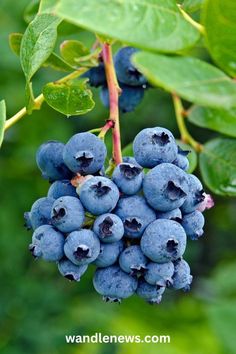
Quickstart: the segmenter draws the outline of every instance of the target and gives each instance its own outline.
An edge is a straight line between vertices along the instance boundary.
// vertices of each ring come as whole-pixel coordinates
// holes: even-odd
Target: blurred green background
[[[29,209],[33,202],[47,193],[48,183],[42,179],[35,163],[35,153],[38,146],[47,139],[58,139],[64,142],[74,133],[101,126],[108,112],[101,106],[96,89],[94,90],[96,107],[89,115],[67,119],[44,104],[41,111],[25,118],[8,131],[0,156],[0,183],[1,193],[0,226],[0,354],[53,354],[70,353],[109,354],[154,353],[159,352],[163,354],[200,354],[204,353],[225,354],[236,353],[235,337],[236,323],[236,232],[235,200],[215,197],[216,207],[206,213],[205,236],[197,242],[189,242],[186,258],[190,263],[194,277],[192,291],[187,293],[167,291],[160,306],[151,306],[136,297],[129,298],[120,305],[103,303],[100,297],[94,292],[92,284],[92,269],[84,276],[79,284],[69,282],[58,274],[56,265],[33,260],[27,249],[32,235],[23,228],[23,212]],[[12,32],[23,31],[26,25],[22,15],[27,1],[0,0],[0,99],[5,98],[9,117],[19,110],[24,104],[24,79],[18,58],[11,53],[8,44],[8,35]],[[129,143],[140,129],[150,126],[160,125],[171,129],[178,138],[171,100],[166,93],[152,89],[147,92],[144,100],[135,112],[121,117],[123,147]],[[104,334],[157,335],[165,334],[171,336],[171,344],[82,344],[66,345],[65,334],[92,334],[99,331]],[[48,69],[43,69],[35,76],[35,91],[40,92],[43,83],[59,76]],[[71,34],[68,27],[69,37],[83,40],[89,45],[94,41],[93,35],[80,31]],[[214,133],[190,127],[193,134],[202,142],[214,136]],[[65,38],[60,36],[59,42]]]

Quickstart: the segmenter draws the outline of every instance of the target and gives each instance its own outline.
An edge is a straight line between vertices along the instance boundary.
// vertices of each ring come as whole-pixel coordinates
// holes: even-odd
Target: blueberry
[[[178,145],[178,153],[176,159],[173,161],[173,165],[174,164],[183,170],[186,171],[189,169],[189,161],[187,157],[187,155],[191,152],[187,150],[182,150]]]
[[[103,167],[105,160],[107,152],[106,147],[103,141],[93,134],[87,132],[79,133],[75,135],[69,140],[65,146],[63,153],[64,162],[72,171],[76,173],[80,173],[84,175],[89,174],[93,174],[99,171]]]
[[[157,217],[157,219],[167,219],[176,221],[181,222],[182,218],[182,214],[180,209],[178,208],[172,210],[171,211],[161,212],[160,211],[156,213]]]
[[[109,179],[105,177],[96,176],[89,179],[80,187],[79,192],[80,199],[83,205],[88,211],[94,215],[100,215],[112,211],[115,207],[118,201],[119,197],[119,191],[116,185]]]
[[[147,282],[142,279],[140,279],[138,283],[138,286],[136,292],[138,296],[144,299],[151,304],[158,304],[161,302],[162,298],[162,294],[164,293],[165,289],[165,287],[160,287],[153,285],[148,284]]]
[[[48,191],[48,197],[50,197],[56,199],[57,199],[64,196],[69,196],[78,197],[77,193],[76,192],[76,188],[71,184],[70,180],[62,180],[58,181],[55,181],[50,187]]]
[[[79,199],[75,197],[68,196],[64,196],[56,200],[53,205],[51,213],[52,224],[61,231],[66,233],[74,231],[79,229],[82,225],[84,221],[85,216],[83,207]]]
[[[135,196],[125,197],[120,198],[114,213],[120,217],[123,222],[124,227],[126,236],[132,238],[140,238],[144,231],[147,226],[156,219],[156,215],[154,211],[150,208],[143,197],[136,195]]]
[[[148,259],[146,258],[141,250],[140,246],[136,245],[132,245],[134,246],[130,246],[124,250],[121,254],[119,258],[119,262],[121,269],[127,273],[128,273],[133,276],[139,276],[145,274],[146,269],[146,265],[148,261]]]
[[[35,258],[41,258],[47,261],[59,261],[64,255],[63,249],[65,240],[63,234],[55,230],[52,226],[48,225],[42,225],[35,230],[32,238],[32,242],[29,247],[30,251]]]
[[[83,229],[82,230],[73,232],[68,235],[65,242],[64,249],[65,254],[70,261],[77,265],[83,265],[88,264],[94,261],[98,257],[100,250],[100,243],[98,238],[91,230]]]
[[[172,282],[172,277],[174,273],[174,264],[171,262],[163,263],[159,263],[151,262],[147,264],[147,268],[144,277],[147,283],[151,284],[152,285],[156,285],[164,287],[169,287],[172,285],[173,281]]]
[[[93,226],[93,230],[98,236],[102,242],[107,243],[118,241],[123,237],[124,233],[124,228],[122,220],[116,215],[114,214],[113,214],[108,213],[98,216],[95,221]]]
[[[121,93],[119,97],[119,108],[122,113],[125,113],[134,111],[135,109],[139,104],[142,100],[144,95],[144,88],[142,87],[136,87],[128,86],[120,83]],[[109,108],[109,92],[107,86],[103,86],[101,89],[100,94],[100,98],[102,102],[105,107]]]
[[[183,228],[180,224],[175,221],[163,219],[158,219],[149,225],[146,229],[141,239],[140,245],[142,250],[144,254],[154,262],[160,263],[164,263],[175,260],[182,256],[185,250],[186,246],[186,234]]]
[[[88,78],[90,86],[94,87],[98,87],[103,85],[106,84],[106,77],[104,65],[105,64],[101,63],[99,65],[90,69],[80,77]]]
[[[63,179],[67,179],[72,177],[72,173],[64,163],[63,156],[64,144],[60,142],[56,141],[48,141],[40,146],[36,154],[36,161],[38,166],[42,173],[42,176],[50,181],[58,180]]]
[[[123,156],[123,162],[125,163],[129,163],[136,166],[141,167],[138,163],[133,156]]]
[[[72,281],[80,281],[81,276],[85,273],[88,267],[88,265],[76,265],[69,260],[67,259],[63,259],[58,262],[58,268],[60,273],[66,278]]]
[[[143,186],[143,191],[147,201],[153,208],[159,211],[169,211],[181,207],[186,199],[189,191],[188,180],[188,175],[182,170],[176,166],[172,164],[166,163],[162,163],[151,170],[146,174],[144,179]]]
[[[95,289],[99,294],[103,295],[103,298],[107,301],[120,302],[122,299],[127,298],[133,295],[137,287],[137,280],[121,270],[118,266],[113,265],[109,267],[104,268],[100,268],[96,270],[93,280],[93,284]]]
[[[27,230],[31,230],[32,229],[32,225],[30,216],[30,212],[25,212],[24,214],[24,218],[25,222],[24,225]]]
[[[142,168],[132,164],[128,163],[122,163],[118,165],[117,165],[113,173],[112,178],[112,179],[116,185],[117,185],[121,192],[127,194],[127,195],[131,195],[135,194],[141,189],[143,180],[143,175]]]
[[[177,157],[178,149],[174,138],[171,132],[164,128],[158,127],[153,128],[148,128],[144,129],[138,133],[134,140],[133,145],[134,156],[136,160],[141,166],[145,167],[150,168],[154,167],[163,162],[170,163],[174,161]]]
[[[131,59],[132,55],[139,51],[138,50],[138,49],[131,47],[126,46],[120,49],[116,54],[114,58],[114,63],[117,76],[119,81],[123,83],[124,84],[132,86],[141,86],[147,84],[147,80],[146,79],[135,67],[131,61]]]
[[[33,228],[34,229],[38,228],[39,226],[47,224],[51,224],[51,212],[53,204],[55,200],[52,198],[47,197],[43,197],[43,198],[38,199],[32,206],[30,213],[30,221]]]
[[[193,212],[188,214],[186,214],[184,215],[182,221],[182,225],[185,230],[186,234],[193,240],[196,240],[203,235],[203,227],[205,222],[203,214],[199,211],[197,210]]]
[[[110,243],[101,243],[100,252],[98,256],[94,262],[92,263],[98,267],[102,267],[101,268],[110,266],[114,264],[117,260],[120,254],[124,247],[123,241],[121,240],[116,242]]]
[[[197,209],[205,199],[205,194],[202,185],[200,181],[195,175],[189,174],[188,175],[188,180],[189,192],[186,199],[181,208],[182,212],[185,213],[190,213]]]
[[[190,268],[188,264],[185,260],[181,259],[175,262],[175,271],[173,277],[173,288],[177,290],[182,289],[185,291],[189,291],[190,290],[190,286],[192,282],[193,277],[192,276],[190,273]]]

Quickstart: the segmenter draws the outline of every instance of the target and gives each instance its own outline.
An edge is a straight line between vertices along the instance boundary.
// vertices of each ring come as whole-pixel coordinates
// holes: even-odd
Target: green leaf
[[[52,53],[48,59],[47,59],[43,65],[43,66],[48,67],[50,67],[54,69],[55,70],[65,72],[73,71],[74,69],[65,61],[59,56],[57,54],[53,53]]]
[[[202,105],[218,108],[228,108],[236,106],[236,83],[227,76],[221,71],[215,67],[199,59],[191,57],[181,57],[173,56],[173,57],[143,52],[141,52],[134,55],[133,60],[138,69],[142,72],[153,85],[162,87],[163,88],[170,92],[174,92],[186,100]]]
[[[60,112],[68,116],[73,115],[79,115],[84,114],[92,110],[95,104],[92,98],[92,94],[90,90],[86,86],[86,81],[82,80],[69,83],[49,83],[43,87],[43,94],[46,101],[51,107]]]
[[[187,172],[190,173],[191,173],[196,169],[197,165],[197,155],[194,149],[189,145],[179,140],[176,140],[176,142],[180,148],[186,151],[190,151],[190,152],[187,156],[187,157],[189,161],[189,168]]]
[[[236,139],[227,139],[219,138],[210,141],[204,145],[204,149],[200,156],[200,167],[204,182],[212,192],[221,195],[236,196]]]
[[[184,0],[183,4],[182,5],[182,6],[185,11],[190,13],[195,12],[201,9],[203,2],[203,0]]]
[[[23,34],[21,33],[11,33],[9,36],[9,44],[12,51],[12,52],[18,56],[20,55],[20,49],[21,43],[23,36]]]
[[[39,6],[39,0],[32,0],[26,7],[24,11],[23,17],[26,23],[30,23],[34,18],[37,14]]]
[[[58,2],[58,0],[40,0],[39,13],[39,14],[44,13],[54,13],[54,9]]]
[[[104,36],[117,39],[126,43],[139,47],[154,51],[169,52],[176,52],[192,46],[198,41],[200,34],[190,23],[185,20],[178,7],[175,0],[128,0],[124,1],[110,0],[59,0],[57,5],[54,10],[57,15],[81,27]]]
[[[57,36],[57,27],[61,21],[61,20],[56,17],[49,14],[44,14],[40,15],[37,15],[34,20],[30,23],[25,32],[22,39],[20,53],[21,64],[27,81],[30,81],[32,77],[35,73],[42,65],[48,58],[51,54],[55,45]]]
[[[54,70],[66,72],[72,71],[73,69],[70,65],[59,56],[55,53],[52,53],[49,57],[44,63],[43,66],[53,68]],[[20,54],[20,49],[21,43],[23,36],[23,34],[19,33],[11,33],[9,37],[9,43],[12,50],[15,54],[19,56]]]
[[[6,107],[5,100],[1,100],[0,103],[0,145],[1,147],[4,137],[4,130],[6,118]]]
[[[200,127],[206,128],[228,135],[236,138],[236,108],[232,108],[227,110],[221,109],[221,110],[203,107],[195,106],[190,112],[188,118],[190,122]]]
[[[236,76],[236,53],[235,49],[236,45],[236,2],[233,0],[205,0],[202,13],[202,21],[205,28],[206,36],[206,42],[210,53],[215,62],[230,75],[234,77]]]
[[[65,60],[67,62],[71,65],[74,66],[78,66],[79,61],[80,57],[83,57],[89,55],[90,53],[89,49],[84,46],[83,43],[76,40],[67,40],[60,44],[60,51],[61,55]]]

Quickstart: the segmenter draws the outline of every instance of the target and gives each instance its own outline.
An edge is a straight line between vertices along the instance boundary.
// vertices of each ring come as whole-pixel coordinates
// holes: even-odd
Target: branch
[[[23,108],[13,116],[6,121],[5,123],[4,132],[16,123],[23,117],[28,114],[27,113],[26,107]],[[83,68],[81,68],[77,70],[60,79],[55,82],[58,83],[63,83],[75,78],[81,75],[89,69]],[[34,106],[34,110],[36,110],[40,109],[43,102],[44,102],[44,98],[43,94],[40,94],[40,95],[36,97],[34,101],[35,105]]]
[[[113,159],[116,165],[122,162],[121,144],[120,137],[119,111],[118,103],[119,95],[121,91],[119,87],[114,66],[113,61],[111,45],[107,43],[103,44],[102,52],[103,60],[105,68],[107,82],[109,93],[110,113],[108,123],[110,120],[113,124],[113,130],[112,134],[113,144]]]
[[[172,95],[175,111],[177,124],[180,132],[181,138],[182,141],[189,144],[193,147],[195,151],[200,152],[203,150],[203,145],[202,145],[194,139],[188,131],[186,125],[185,126],[184,116],[185,112],[181,101],[179,97],[174,93]]]

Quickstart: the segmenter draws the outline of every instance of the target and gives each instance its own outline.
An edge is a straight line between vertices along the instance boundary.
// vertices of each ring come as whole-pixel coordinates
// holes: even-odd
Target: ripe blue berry
[[[161,302],[162,298],[162,294],[164,293],[165,289],[165,287],[159,287],[155,285],[151,285],[142,279],[140,279],[138,283],[138,286],[136,291],[137,295],[144,299],[151,304],[158,304]]]
[[[62,179],[67,179],[72,177],[72,173],[65,164],[63,160],[63,156],[64,144],[60,142],[56,141],[48,141],[40,146],[36,154],[36,161],[38,166],[42,173],[42,175],[45,179],[49,179],[51,181]]]
[[[102,268],[110,266],[114,264],[117,260],[120,254],[124,247],[123,241],[121,240],[116,242],[110,243],[101,243],[100,252],[98,256],[94,262],[92,263],[95,265]]]
[[[131,47],[126,46],[120,49],[116,54],[114,58],[115,69],[117,74],[118,79],[121,83],[132,86],[141,86],[147,84],[147,80],[146,79],[135,67],[131,61],[131,59],[132,55],[139,51],[138,50],[138,49]]]
[[[42,225],[35,230],[32,238],[32,242],[29,247],[30,251],[35,258],[41,258],[47,261],[59,261],[64,255],[63,249],[65,240],[63,234],[55,230],[52,226],[48,225]]]
[[[133,156],[123,156],[123,162],[125,163],[129,163],[136,166],[141,167],[138,163]]]
[[[115,169],[113,173],[112,178],[113,182],[117,185],[121,192],[128,195],[132,195],[135,194],[141,189],[143,180],[143,175],[142,168],[135,165],[133,165],[129,163],[120,163]]]
[[[80,173],[84,175],[89,174],[93,174],[99,171],[103,167],[107,152],[106,147],[103,141],[93,134],[86,132],[84,133],[79,133],[73,136],[66,144],[64,149],[63,154],[64,161],[70,170],[76,173]]]
[[[176,166],[172,164],[166,163],[162,163],[151,170],[147,173],[144,179],[143,186],[143,191],[147,201],[153,208],[159,211],[169,211],[178,208],[182,206],[187,197],[189,191],[188,182],[188,175],[182,170]]]
[[[118,241],[123,237],[124,233],[124,228],[122,220],[116,215],[114,214],[107,213],[97,217],[94,223],[93,227],[93,231],[95,232],[102,242],[107,243]]]
[[[174,161],[177,157],[178,149],[174,138],[171,132],[164,128],[157,127],[155,128],[148,128],[144,129],[138,133],[134,140],[133,146],[134,156],[137,161],[141,166],[145,167],[150,168],[154,167],[163,162],[170,163]]]
[[[133,277],[124,272],[117,266],[114,265],[109,267],[97,269],[94,276],[93,280],[93,284],[96,291],[103,296],[104,300],[108,301],[119,302],[121,301],[121,299],[127,298],[133,295],[137,287],[137,280]]]
[[[98,87],[103,85],[106,84],[106,77],[105,72],[104,65],[105,64],[101,63],[99,65],[90,69],[80,77],[83,77],[88,78],[90,86],[94,87]]]
[[[119,97],[119,108],[122,113],[125,113],[134,111],[135,109],[139,104],[142,100],[144,95],[144,88],[142,87],[136,87],[128,86],[120,83],[121,93]],[[109,108],[109,92],[107,86],[103,86],[101,89],[100,94],[100,98],[102,102],[105,107]]]
[[[203,214],[199,211],[197,210],[191,213],[183,215],[182,223],[181,223],[188,237],[189,236],[191,240],[196,240],[203,235],[203,227],[205,222]]]
[[[191,152],[187,150],[182,150],[178,145],[178,153],[176,159],[173,161],[173,165],[174,164],[183,170],[186,171],[189,169],[189,161],[187,157],[187,155]]]
[[[55,181],[50,187],[48,191],[48,197],[52,198],[57,199],[64,196],[69,196],[78,197],[77,193],[76,192],[76,188],[71,184],[70,180],[61,180],[59,181]]]
[[[172,277],[174,273],[174,264],[171,262],[163,263],[159,263],[151,262],[147,264],[147,268],[144,277],[147,283],[151,284],[152,285],[157,285],[163,287],[169,287],[172,285],[173,281],[172,282]]]
[[[135,196],[125,197],[120,198],[116,208],[114,212],[116,214],[120,217],[123,222],[124,227],[125,231],[125,236],[132,238],[140,238],[144,231],[147,226],[156,219],[156,215],[154,211],[150,208],[143,197],[136,195]]]
[[[61,274],[66,278],[72,281],[74,280],[75,281],[79,282],[81,277],[86,271],[88,267],[88,265],[76,265],[69,260],[67,259],[63,259],[58,262],[58,269]]]
[[[38,199],[32,206],[30,213],[30,221],[33,229],[35,229],[42,225],[49,224],[51,224],[51,212],[53,204],[55,200],[52,198],[47,197],[43,197],[43,198]]]
[[[182,256],[185,250],[186,246],[186,234],[183,228],[180,224],[175,221],[162,219],[158,219],[149,225],[146,229],[141,239],[140,245],[143,253],[154,262],[163,263],[175,260]]]
[[[185,201],[181,207],[182,212],[185,213],[190,213],[196,210],[204,200],[205,198],[204,191],[201,183],[198,178],[194,175],[190,174],[187,175],[188,179],[189,192],[188,194]]]
[[[83,205],[88,211],[94,215],[100,215],[112,211],[115,207],[118,201],[119,197],[119,191],[116,185],[109,179],[105,177],[96,176],[89,179],[83,183],[79,190],[79,196],[81,201]]]
[[[176,221],[181,222],[182,218],[182,214],[180,209],[178,208],[177,208],[170,211],[163,212],[157,211],[156,216],[157,214],[157,219],[165,219],[172,220]]]
[[[181,259],[175,262],[175,271],[173,277],[173,288],[177,290],[182,289],[185,291],[189,291],[190,290],[190,286],[192,282],[193,277],[192,276],[190,273],[190,268],[188,264],[185,260]]]
[[[53,204],[51,214],[52,224],[58,229],[62,232],[68,233],[79,229],[82,225],[84,221],[84,210],[82,205],[79,199],[75,197],[68,196],[64,196],[56,200]]]
[[[129,274],[133,276],[137,276],[145,274],[146,269],[146,265],[148,261],[148,259],[146,258],[141,250],[140,246],[136,245],[134,245],[125,249],[121,254],[119,259],[119,263],[122,270]]]
[[[88,264],[94,261],[98,257],[100,250],[100,243],[98,238],[91,230],[83,229],[82,230],[73,232],[68,235],[65,242],[64,249],[65,254],[69,260],[73,263],[77,265],[81,265]]]

